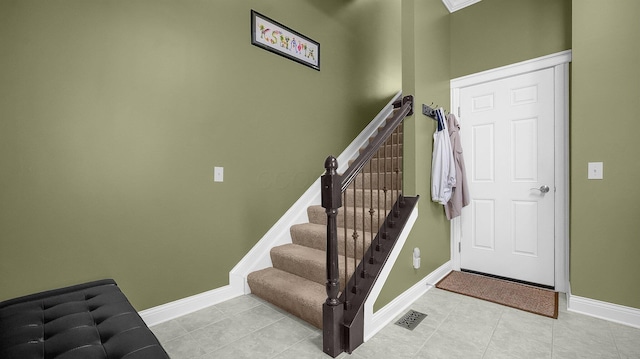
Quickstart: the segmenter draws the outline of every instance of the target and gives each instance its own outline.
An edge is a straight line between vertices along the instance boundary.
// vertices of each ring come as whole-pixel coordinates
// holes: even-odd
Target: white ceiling
[[[482,0],[442,0],[442,1],[449,11],[451,13],[481,1]]]

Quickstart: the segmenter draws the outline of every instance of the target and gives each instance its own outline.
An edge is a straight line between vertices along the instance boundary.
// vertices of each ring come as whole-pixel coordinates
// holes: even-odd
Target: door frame
[[[451,111],[456,113],[460,117],[459,108],[460,92],[462,88],[549,68],[554,68],[554,105],[555,183],[555,226],[554,231],[555,290],[561,292],[569,292],[569,67],[572,57],[571,49],[553,54],[493,69],[453,79],[450,81],[451,99]],[[451,257],[453,270],[460,270],[460,260],[461,222],[459,217],[451,220]]]

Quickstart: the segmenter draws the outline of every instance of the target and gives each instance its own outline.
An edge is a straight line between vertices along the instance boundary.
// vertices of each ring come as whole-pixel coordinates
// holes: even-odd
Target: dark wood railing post
[[[325,162],[325,173],[321,179],[321,192],[322,204],[327,216],[326,271],[326,286],[327,298],[323,306],[323,351],[334,358],[346,351],[350,353],[364,341],[364,303],[389,256],[411,212],[417,203],[417,199],[407,199],[407,206],[402,205],[405,201],[402,184],[402,155],[401,151],[404,119],[413,113],[413,96],[407,96],[393,105],[397,109],[378,133],[360,153],[341,176],[337,172],[338,164],[335,157],[329,156]],[[338,247],[337,221],[338,210],[342,207],[344,219],[344,264],[345,286],[340,298],[340,273]],[[377,161],[376,195],[378,202],[376,211],[374,207],[373,172],[372,161],[375,157]],[[366,207],[367,203],[365,173],[369,174],[369,222],[366,221]],[[353,230],[352,240],[347,239],[347,227]],[[347,206],[352,198],[353,209],[347,213]],[[360,188],[357,188],[356,178],[361,174]],[[353,248],[353,259],[349,255],[349,247]],[[371,243],[366,244],[368,230]],[[374,222],[374,215],[377,211],[378,222]],[[359,242],[359,229],[362,233],[362,240]],[[386,243],[380,244],[380,238],[384,238]],[[360,204],[362,213],[357,212]],[[387,156],[388,148],[392,153]],[[369,166],[367,172],[365,166]]]
[[[327,233],[326,268],[327,280],[326,285],[327,299],[323,306],[323,351],[333,357],[335,357],[343,352],[342,339],[342,325],[344,309],[338,298],[339,288],[338,242],[337,227],[337,218],[338,210],[342,205],[341,201],[342,195],[340,177],[337,172],[338,164],[335,157],[329,156],[325,162],[326,173],[321,177],[322,193],[322,207],[325,208],[327,216]]]

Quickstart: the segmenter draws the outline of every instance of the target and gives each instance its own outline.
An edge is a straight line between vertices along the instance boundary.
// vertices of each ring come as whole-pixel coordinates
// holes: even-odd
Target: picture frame
[[[302,64],[320,72],[320,44],[296,31],[276,21],[265,16],[254,10],[251,10],[251,43],[256,46]]]

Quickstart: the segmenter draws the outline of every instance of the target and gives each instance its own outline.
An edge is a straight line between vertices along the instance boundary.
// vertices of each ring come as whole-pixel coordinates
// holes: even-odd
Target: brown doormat
[[[549,290],[475,274],[456,271],[452,271],[435,286],[438,288],[473,297],[552,318],[557,319],[558,315],[558,293],[554,291]]]

